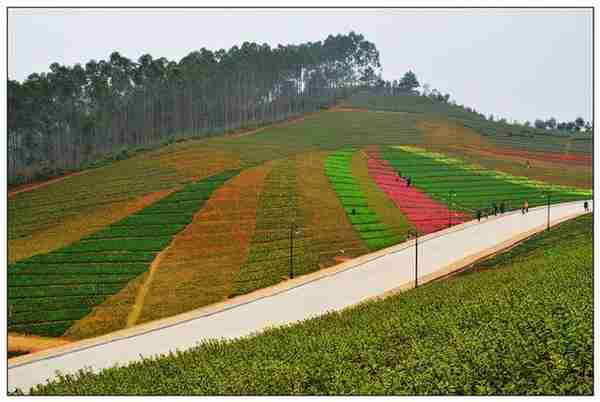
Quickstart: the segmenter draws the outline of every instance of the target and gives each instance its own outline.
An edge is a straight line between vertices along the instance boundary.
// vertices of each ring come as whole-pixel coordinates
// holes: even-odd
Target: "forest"
[[[54,62],[47,73],[34,73],[22,82],[8,80],[8,181],[11,186],[43,179],[85,167],[110,156],[184,138],[213,136],[244,128],[251,128],[330,106],[338,99],[376,78],[374,71],[380,67],[378,49],[361,34],[351,32],[346,35],[330,35],[323,41],[273,47],[266,44],[245,42],[240,46],[212,51],[204,48],[190,53],[177,62],[144,54],[136,62],[114,51],[107,60],[91,60],[83,65],[66,66]]]

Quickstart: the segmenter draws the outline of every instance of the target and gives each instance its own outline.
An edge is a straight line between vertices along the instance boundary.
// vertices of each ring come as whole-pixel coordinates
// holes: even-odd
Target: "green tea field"
[[[493,203],[504,203],[507,210],[519,208],[526,198],[531,206],[553,203],[591,198],[592,192],[585,184],[592,165],[576,165],[576,174],[555,179],[546,169],[573,168],[571,160],[553,160],[524,172],[517,161],[507,169],[481,154],[478,164],[473,159],[480,148],[460,149],[450,144],[490,144],[489,138],[474,131],[444,132],[440,124],[454,124],[429,110],[419,111],[421,98],[413,96],[414,105],[397,113],[379,113],[388,106],[357,95],[341,106],[307,115],[300,119],[242,134],[177,142],[9,197],[8,207],[9,261],[9,332],[59,337],[70,340],[92,337],[139,323],[160,319],[280,283],[290,277],[306,274],[406,240],[413,231],[427,233],[448,227],[448,214],[455,214],[454,224],[474,218],[477,210],[488,211]],[[373,157],[373,149],[389,166],[396,179],[381,181]],[[570,148],[569,153],[585,160],[587,153]],[[413,182],[408,195],[404,178],[410,176]],[[378,109],[349,111],[348,106]]]

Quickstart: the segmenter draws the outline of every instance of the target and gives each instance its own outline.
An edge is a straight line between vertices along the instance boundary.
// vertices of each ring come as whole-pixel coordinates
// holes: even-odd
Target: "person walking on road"
[[[494,215],[497,216],[498,210],[498,206],[496,202],[495,201],[492,203],[492,207]]]
[[[523,204],[522,210],[522,214],[524,214],[528,212],[528,202],[526,199]]]
[[[500,214],[503,214],[505,211],[505,205],[504,201],[501,201],[500,206]]]
[[[584,204],[584,208],[587,213],[589,210],[589,206],[588,201],[585,201]]]
[[[476,216],[478,221],[479,222],[480,222],[482,213],[481,214],[481,210],[477,210]]]

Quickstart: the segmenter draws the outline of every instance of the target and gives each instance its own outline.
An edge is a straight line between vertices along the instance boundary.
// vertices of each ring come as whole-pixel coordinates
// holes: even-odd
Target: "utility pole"
[[[551,230],[550,229],[550,194],[548,191],[547,196],[547,231]]]
[[[289,271],[289,275],[290,279],[294,279],[293,260],[293,240],[295,229],[295,223],[293,222],[291,223],[290,232],[290,250]]]
[[[419,233],[416,229],[415,231],[410,233],[415,236],[415,288],[417,288],[418,284],[418,241]]]
[[[449,227],[453,226],[452,225],[452,221],[451,219],[452,213],[451,209],[452,201],[452,196],[455,195],[451,192],[453,191],[449,191],[448,200],[449,219]]]
[[[418,232],[416,233],[415,242],[415,288],[417,288],[418,284]]]

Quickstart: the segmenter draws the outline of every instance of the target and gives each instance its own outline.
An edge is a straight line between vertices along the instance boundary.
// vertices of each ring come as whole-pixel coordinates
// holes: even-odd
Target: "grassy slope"
[[[9,247],[11,258],[15,260],[37,253],[53,250],[77,240],[82,236],[114,222],[146,199],[185,183],[220,171],[226,168],[255,166],[271,159],[309,155],[308,151],[334,150],[347,145],[363,146],[371,144],[408,144],[421,145],[440,141],[419,131],[421,115],[393,113],[364,113],[328,111],[307,116],[304,121],[286,126],[273,127],[252,135],[237,138],[221,137],[178,143],[72,177],[29,193],[20,194],[9,200]],[[343,248],[348,256],[362,254],[360,241],[346,231],[337,238],[317,232],[318,220],[338,216],[341,208],[338,201],[315,200],[315,195],[323,193],[322,180],[311,180],[303,171],[298,180],[299,207],[305,217],[307,232],[313,239],[309,247],[319,260],[318,266],[330,265]],[[134,296],[126,292],[136,287],[129,287],[108,305],[124,312]],[[187,261],[196,266],[206,263],[204,257],[192,256]],[[111,316],[109,310],[102,310],[105,317]],[[297,169],[307,168],[299,165]]]
[[[188,351],[157,359],[148,359],[125,367],[106,370],[99,374],[81,373],[35,389],[35,394],[222,394],[227,395],[256,394],[593,394],[593,357],[592,216],[588,215],[566,223],[482,264],[487,272],[460,276],[448,281],[440,281],[418,289],[283,328],[269,330],[260,335],[227,342],[210,342]]]
[[[414,121],[400,116],[373,115],[348,112],[321,112],[308,116],[302,121],[295,124],[271,127],[252,135],[237,137],[218,137],[177,143],[71,177],[36,190],[19,194],[8,200],[8,215],[9,249],[16,260],[32,254],[22,251],[32,249],[38,252],[46,252],[66,245],[121,218],[114,215],[114,211],[123,208],[123,202],[133,202],[138,198],[160,190],[171,189],[193,180],[197,180],[226,169],[255,166],[270,160],[283,158],[310,151],[333,150],[348,144],[367,145],[373,143],[399,144],[419,142],[420,137]],[[49,237],[54,238],[47,245],[44,239]],[[69,227],[68,236],[64,234],[64,227]],[[87,220],[88,224],[80,224]]]
[[[173,188],[184,182],[205,177],[227,168],[254,166],[272,160],[310,151],[333,150],[349,145],[361,146],[375,144],[404,144],[421,145],[434,142],[449,143],[448,139],[424,135],[416,125],[429,115],[421,113],[365,113],[328,111],[312,114],[296,124],[268,128],[261,132],[237,138],[219,137],[177,143],[71,177],[35,191],[19,194],[8,201],[9,250],[13,260],[28,256],[26,250],[45,252],[65,245],[120,218],[110,214],[123,208],[123,202],[129,202],[156,191]],[[567,165],[539,167],[549,182],[558,184],[591,185],[591,167],[571,167]],[[492,158],[494,166],[489,168],[497,168],[500,158]],[[527,136],[519,140],[525,144],[533,140]],[[454,112],[444,109],[445,116],[453,116]],[[470,143],[472,136],[459,140]],[[89,225],[80,224],[87,219]],[[533,163],[535,171],[539,164]],[[515,160],[515,165],[523,163]]]
[[[412,95],[394,96],[379,96],[362,92],[349,99],[346,103],[348,106],[376,110],[407,112],[415,116],[451,119],[487,137],[488,140],[499,146],[532,151],[567,153],[572,152],[578,152],[589,155],[592,151],[592,141],[591,136],[584,134],[554,134],[550,135],[544,130],[497,122],[487,120],[479,115],[450,104],[434,101],[425,97]]]
[[[584,134],[558,135],[550,135],[543,130],[488,121],[475,114],[452,105],[432,101],[424,97],[414,96],[377,96],[359,94],[345,102],[350,106],[378,111],[402,111],[406,119],[416,119],[416,125],[425,136],[424,141],[428,148],[453,156],[476,162],[491,169],[496,169],[516,175],[523,175],[556,184],[570,185],[578,187],[592,188],[592,171],[591,164],[573,164],[568,161],[541,161],[527,157],[500,155],[496,151],[505,150],[536,152],[543,158],[549,151],[555,155],[573,155],[574,152],[589,158],[592,150],[591,136]],[[527,160],[531,163],[531,168],[526,167]]]
[[[446,119],[425,118],[417,122],[417,127],[423,132],[427,149],[465,160],[466,162],[479,164],[489,169],[502,171],[517,176],[524,176],[551,183],[586,188],[592,188],[592,167],[564,162],[534,160],[526,155],[521,156],[496,153],[498,149],[493,142],[469,128],[464,126],[457,122]]]

